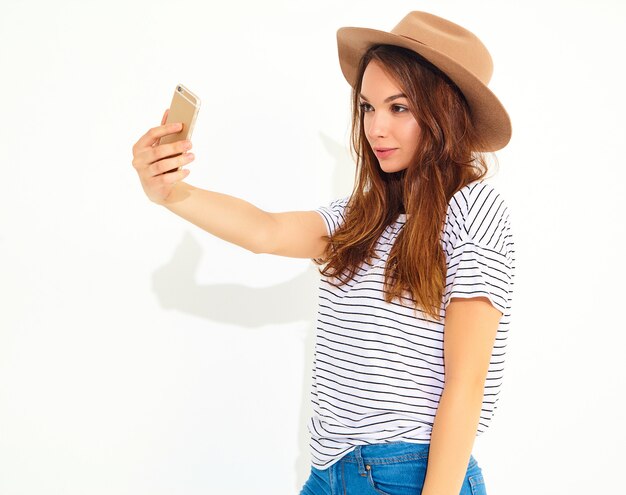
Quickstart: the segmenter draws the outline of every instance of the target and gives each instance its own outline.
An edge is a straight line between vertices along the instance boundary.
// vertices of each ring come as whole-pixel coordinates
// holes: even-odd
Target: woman
[[[322,266],[312,397],[314,415],[310,421],[312,469],[301,494],[486,494],[482,471],[471,454],[474,438],[489,426],[500,389],[514,278],[514,249],[507,204],[492,186],[483,181],[488,169],[482,152],[499,150],[510,141],[510,117],[487,86],[492,71],[491,56],[478,38],[460,26],[428,13],[410,12],[390,33],[360,28],[343,28],[338,31],[339,60],[344,75],[353,88],[352,144],[357,158],[357,174],[353,194],[314,211],[267,213],[240,199],[190,186],[182,181],[189,171],[163,172],[192,162],[188,141],[157,146],[158,138],[181,130],[173,124],[153,128],[133,146],[134,164],[147,197],[216,236],[258,253],[310,258]]]

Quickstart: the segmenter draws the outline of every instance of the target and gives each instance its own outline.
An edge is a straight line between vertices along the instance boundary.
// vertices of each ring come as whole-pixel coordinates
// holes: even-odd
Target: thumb
[[[161,125],[164,125],[166,123],[168,114],[169,113],[169,109],[166,109],[162,118]]]

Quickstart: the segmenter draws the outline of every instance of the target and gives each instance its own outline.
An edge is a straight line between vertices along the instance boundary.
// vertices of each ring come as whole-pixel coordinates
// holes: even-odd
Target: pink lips
[[[377,157],[380,158],[386,158],[390,156],[398,148],[375,148],[374,151]]]

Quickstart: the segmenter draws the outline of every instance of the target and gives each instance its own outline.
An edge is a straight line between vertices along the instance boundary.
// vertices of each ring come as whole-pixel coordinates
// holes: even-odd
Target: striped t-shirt
[[[322,276],[319,291],[319,306],[311,397],[313,413],[308,426],[311,436],[312,464],[319,469],[326,469],[357,445],[403,441],[417,443],[430,443],[431,430],[444,384],[443,340],[446,307],[452,297],[467,298],[485,296],[502,312],[487,374],[477,436],[487,429],[495,411],[503,375],[507,333],[509,329],[514,276],[515,253],[508,206],[493,186],[483,181],[476,181],[459,190],[450,200],[441,240],[447,263],[446,285],[440,311],[444,318],[440,323],[395,299],[392,303],[385,302],[383,297],[384,267],[391,248],[406,219],[405,213],[385,229],[375,248],[378,259],[362,265],[349,284],[336,288]],[[330,236],[342,222],[348,198],[342,198],[317,209],[325,221]]]

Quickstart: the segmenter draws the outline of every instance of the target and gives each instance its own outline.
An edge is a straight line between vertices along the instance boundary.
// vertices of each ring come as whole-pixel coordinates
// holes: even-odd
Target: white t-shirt
[[[444,383],[443,338],[446,308],[452,296],[465,298],[485,296],[502,312],[487,374],[477,436],[487,429],[495,411],[503,375],[507,334],[509,330],[514,279],[515,252],[508,207],[493,186],[482,181],[476,181],[459,190],[450,200],[441,240],[447,263],[446,287],[440,311],[444,318],[440,323],[395,299],[392,303],[385,302],[383,296],[384,269],[390,249],[407,218],[403,213],[384,231],[375,248],[379,259],[363,264],[348,285],[334,287],[323,276],[320,283],[318,317],[311,396],[313,411],[310,423],[312,465],[324,470],[358,445],[403,441],[417,443],[430,443],[431,431]],[[316,210],[326,222],[329,236],[343,221],[348,198],[342,198]]]

